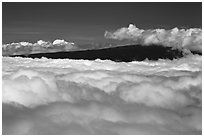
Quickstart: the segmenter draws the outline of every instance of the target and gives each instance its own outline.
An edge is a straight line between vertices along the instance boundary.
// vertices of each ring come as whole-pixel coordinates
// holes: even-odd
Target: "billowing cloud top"
[[[68,51],[73,50],[77,48],[76,46],[77,45],[72,42],[68,42],[64,40],[57,39],[52,42],[40,40],[35,43],[23,42],[7,44],[3,44],[2,47],[2,51],[3,55],[10,55],[27,54],[37,53],[48,52],[66,51]]]
[[[2,78],[2,86],[3,114],[2,122],[3,134],[202,134],[202,80],[201,76],[202,72],[202,57],[198,55],[189,55],[188,57],[174,60],[143,61],[139,62],[135,61],[127,63],[119,63],[108,60],[96,60],[92,61],[86,60],[54,59],[49,59],[45,58],[37,59],[15,57],[3,57]]]
[[[119,29],[115,31],[105,31],[105,32],[104,36],[109,39],[124,40],[129,40],[133,41],[138,44],[147,45],[153,44],[166,46],[170,47],[184,50],[186,52],[195,51],[202,52],[202,30],[199,28],[182,29],[174,28],[170,30],[160,29],[152,29],[146,30],[137,28],[135,25],[131,24],[130,24],[128,28],[124,27]]]
[[[52,44],[55,45],[62,45],[73,44],[75,43],[64,41],[66,40],[55,39],[57,40],[54,40]]]

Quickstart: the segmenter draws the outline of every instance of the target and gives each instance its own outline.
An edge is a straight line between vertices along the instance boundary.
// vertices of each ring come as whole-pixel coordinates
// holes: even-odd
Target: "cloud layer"
[[[77,45],[72,42],[68,42],[64,40],[57,39],[52,42],[40,40],[35,43],[23,42],[7,44],[3,44],[2,47],[2,51],[3,55],[16,55],[25,54],[40,53],[49,52],[66,51],[74,50],[78,47],[75,46]]]
[[[148,45],[154,44],[159,45],[170,47],[178,49],[182,49],[184,51],[188,53],[192,51],[202,52],[202,30],[199,28],[182,29],[174,28],[169,30],[161,29],[152,29],[146,30],[137,28],[135,25],[131,24],[127,28],[125,27],[118,29],[115,31],[106,31],[104,35],[105,37],[109,39],[124,40],[128,40],[133,41],[137,44]]]
[[[108,60],[97,60],[93,61],[83,60],[55,59],[49,59],[45,58],[39,59],[3,57],[2,79],[3,119],[3,134],[201,134],[202,128],[201,129],[202,86],[201,69],[202,56],[193,55],[177,60],[144,61],[140,62],[118,63]]]

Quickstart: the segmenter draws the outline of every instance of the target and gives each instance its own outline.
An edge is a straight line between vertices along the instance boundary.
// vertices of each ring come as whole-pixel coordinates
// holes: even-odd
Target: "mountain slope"
[[[94,50],[72,51],[68,52],[64,52],[46,53],[42,53],[23,55],[15,55],[11,57],[18,56],[22,57],[39,58],[43,57],[56,59],[60,58],[61,59],[67,58],[72,59],[85,59],[89,60],[102,59],[104,60],[107,59],[115,61],[120,61],[129,62],[134,60],[141,61],[145,59],[153,60],[164,59],[171,59],[183,57],[183,52],[179,50],[175,49],[174,50],[170,47],[166,47],[155,45],[144,46],[140,45],[127,45],[129,46],[125,46],[110,48]]]

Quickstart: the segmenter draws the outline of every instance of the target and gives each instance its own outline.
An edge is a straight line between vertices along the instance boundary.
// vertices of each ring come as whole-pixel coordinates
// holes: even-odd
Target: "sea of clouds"
[[[49,59],[45,58],[37,59],[14,57],[2,57],[2,98],[3,102],[2,109],[2,124],[3,134],[202,134],[202,56],[196,55],[190,55],[180,59],[151,61],[147,60],[139,62],[135,61],[126,63],[124,62],[116,62],[108,60],[102,60],[98,59],[93,61],[85,60],[57,59]]]

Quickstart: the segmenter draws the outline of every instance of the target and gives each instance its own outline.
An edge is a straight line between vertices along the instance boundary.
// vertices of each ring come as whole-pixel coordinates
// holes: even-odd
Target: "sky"
[[[86,3],[58,3],[54,2],[44,3],[43,2],[37,3],[24,3],[20,2],[16,3],[12,2],[3,2],[3,19],[2,23],[3,27],[3,44],[22,41],[35,42],[41,39],[47,41],[52,41],[56,39],[64,39],[81,45],[86,44],[106,43],[108,40],[104,36],[104,32],[107,31],[115,30],[122,27],[128,27],[129,24],[133,24],[142,29],[154,29],[158,28],[171,29],[175,27],[187,29],[188,28],[202,28],[202,3],[157,3],[137,3],[139,2],[131,3],[124,3],[120,2],[116,3],[101,3],[97,2],[93,3],[88,2]]]

